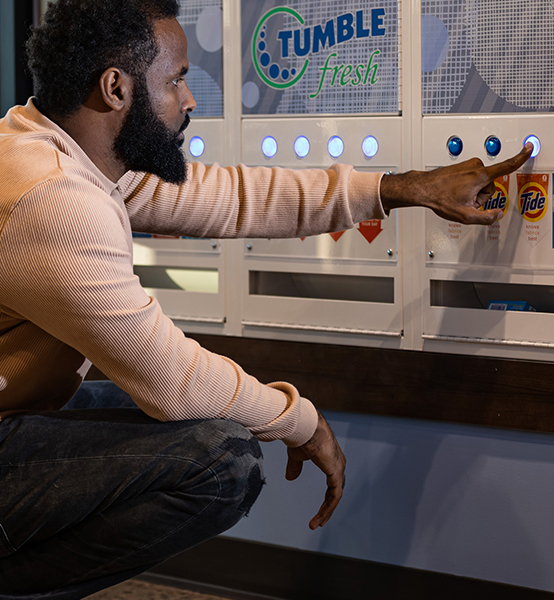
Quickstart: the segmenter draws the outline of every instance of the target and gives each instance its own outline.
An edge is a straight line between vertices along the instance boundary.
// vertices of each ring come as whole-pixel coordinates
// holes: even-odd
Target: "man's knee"
[[[221,487],[222,496],[229,502],[235,505],[240,512],[247,514],[261,491],[264,481],[263,473],[262,452],[258,440],[247,430],[243,426],[231,421],[219,420],[210,420],[202,423],[199,433],[207,442],[209,447],[208,452],[218,464],[217,472]]]

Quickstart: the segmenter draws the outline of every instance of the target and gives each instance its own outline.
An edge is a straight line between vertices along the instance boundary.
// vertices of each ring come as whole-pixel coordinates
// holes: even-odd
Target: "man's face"
[[[186,36],[178,22],[174,18],[155,22],[154,29],[160,52],[148,70],[145,77],[136,77],[134,84],[133,101],[122,127],[114,143],[114,150],[124,163],[127,169],[152,173],[171,183],[180,184],[186,180],[186,162],[181,150],[184,140],[184,131],[189,123],[189,114],[196,106],[194,99],[185,82],[185,76],[189,67]]]

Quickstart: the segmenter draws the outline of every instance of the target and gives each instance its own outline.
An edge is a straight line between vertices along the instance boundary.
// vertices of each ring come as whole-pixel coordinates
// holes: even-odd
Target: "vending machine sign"
[[[518,209],[519,213],[524,220],[525,227],[523,235],[531,246],[535,246],[550,230],[550,223],[547,217],[548,213],[548,196],[549,174],[518,174]]]
[[[370,6],[362,0],[352,0],[339,3],[326,3],[319,0],[292,0],[285,4],[278,0],[253,1],[242,0],[243,66],[243,80],[242,97],[244,114],[364,113],[398,113],[398,0],[379,0]]]
[[[487,113],[540,112],[550,111],[554,103],[554,2],[547,0],[422,0],[422,102],[423,114],[453,113]]]

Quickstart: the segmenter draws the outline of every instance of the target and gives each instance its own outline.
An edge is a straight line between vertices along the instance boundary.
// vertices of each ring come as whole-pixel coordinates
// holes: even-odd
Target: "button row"
[[[377,139],[373,136],[366,136],[361,145],[363,154],[368,158],[372,158],[377,154],[379,147]],[[329,155],[333,158],[338,158],[343,154],[345,146],[341,137],[333,136],[329,140],[327,146]],[[295,154],[300,158],[304,158],[310,153],[310,140],[305,136],[298,136],[294,143]],[[278,150],[278,144],[274,137],[266,136],[262,142],[262,153],[268,158],[274,157]],[[485,141],[485,150],[489,156],[496,157],[500,153],[502,145],[499,138],[491,135]],[[463,142],[460,137],[455,135],[448,138],[447,149],[451,156],[459,157],[463,150]],[[205,144],[202,138],[195,135],[189,142],[189,150],[191,155],[197,158],[204,154]],[[541,149],[540,139],[534,135],[530,135],[525,138],[523,146],[528,142],[532,143],[534,147],[531,157],[536,157]]]
[[[500,139],[492,134],[485,141],[485,149],[488,155],[495,158],[500,153],[502,146]],[[463,140],[458,136],[453,135],[447,140],[447,149],[451,156],[456,157],[460,156],[463,150]],[[532,143],[534,147],[531,157],[534,158],[540,153],[541,145],[539,138],[534,135],[529,135],[524,140],[523,147],[528,142]]]
[[[345,148],[345,144],[342,138],[335,135],[328,140],[327,147],[327,151],[332,158],[337,158],[343,154]],[[377,154],[379,147],[377,139],[373,136],[366,136],[362,142],[361,148],[364,155],[368,158],[372,158]],[[298,136],[294,142],[293,146],[295,154],[300,158],[304,158],[310,153],[310,140],[305,136]],[[277,154],[278,146],[276,139],[271,136],[266,136],[262,141],[261,147],[263,155],[267,158],[272,158]]]

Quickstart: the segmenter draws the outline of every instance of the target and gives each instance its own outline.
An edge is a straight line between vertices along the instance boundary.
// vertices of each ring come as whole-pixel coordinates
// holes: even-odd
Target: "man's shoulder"
[[[81,199],[94,197],[98,200],[104,199],[108,201],[110,192],[96,174],[64,150],[63,140],[57,139],[55,133],[32,131],[11,136],[0,133],[0,179],[3,183],[0,187],[0,213],[11,212],[19,202],[28,197],[55,195],[57,203],[66,204],[74,202],[81,203]]]
[[[96,169],[80,147],[62,130],[36,110],[31,101],[24,107],[15,107],[9,111],[4,119],[0,119],[0,178],[3,184],[0,190],[0,206],[10,202],[16,202],[31,190],[47,181],[54,179],[81,181],[85,185],[92,185],[107,192],[105,182],[101,181]]]
[[[0,236],[10,221],[24,219],[25,227],[40,227],[49,230],[61,230],[71,222],[71,227],[85,228],[85,224],[102,220],[104,224],[109,220],[115,206],[107,191],[91,172],[67,155],[58,146],[57,141],[40,132],[39,133],[18,134],[14,140],[7,140],[0,135],[0,179],[3,183],[0,187]],[[117,212],[117,222],[122,221],[123,217]]]
[[[52,142],[52,136],[46,133],[29,131],[30,132],[6,133],[0,133],[0,170],[3,184],[0,190],[0,197],[6,200],[10,198],[14,200],[20,197],[40,183],[50,178],[63,176],[63,171],[61,167],[60,152]]]

